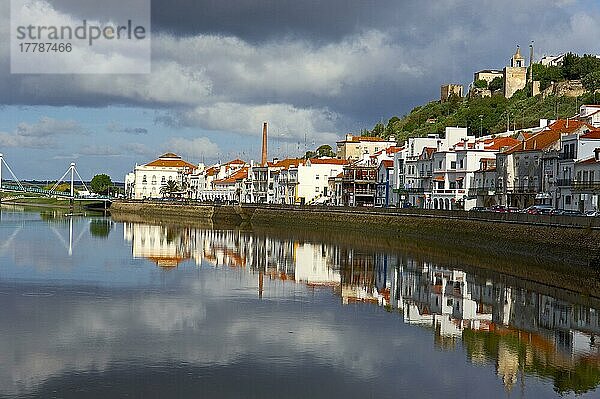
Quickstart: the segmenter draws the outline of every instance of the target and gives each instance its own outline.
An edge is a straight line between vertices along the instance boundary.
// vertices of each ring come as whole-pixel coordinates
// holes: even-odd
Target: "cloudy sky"
[[[150,74],[10,74],[10,0],[0,0],[0,151],[20,178],[57,179],[74,160],[85,179],[104,171],[120,182],[134,164],[148,162],[164,151],[176,151],[192,162],[224,161],[235,157],[258,159],[262,121],[270,121],[270,156],[296,155],[321,143],[333,143],[343,134],[369,128],[378,121],[406,113],[415,106],[436,98],[443,82],[469,83],[475,70],[504,67],[518,43],[525,48],[534,39],[537,57],[566,51],[600,53],[600,2],[591,0],[471,1],[464,0],[416,2],[389,0],[169,0],[152,0],[152,61]],[[91,0],[47,0],[53,17],[72,20],[117,18],[87,4]]]

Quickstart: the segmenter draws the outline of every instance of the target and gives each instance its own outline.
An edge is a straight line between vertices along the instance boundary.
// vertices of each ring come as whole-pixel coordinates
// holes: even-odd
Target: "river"
[[[475,267],[463,267],[432,249],[406,250],[373,245],[356,238],[340,239],[343,233],[323,234],[265,231],[248,227],[193,226],[175,223],[123,222],[100,216],[66,216],[60,211],[4,207],[0,219],[0,398],[200,398],[436,398],[536,398],[569,397],[596,398],[600,396],[600,299]]]

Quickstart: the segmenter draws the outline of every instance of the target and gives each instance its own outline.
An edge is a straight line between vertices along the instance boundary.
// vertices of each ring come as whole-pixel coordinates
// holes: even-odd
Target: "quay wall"
[[[245,204],[241,206],[185,205],[177,203],[131,202],[118,201],[112,204],[111,212],[115,215],[131,213],[146,216],[172,217],[181,220],[212,220],[217,226],[220,222],[239,223],[247,222],[254,226],[262,226],[288,228],[293,227],[325,232],[353,232],[392,241],[409,241],[425,246],[457,248],[466,255],[470,254],[483,253],[493,256],[520,256],[533,259],[540,263],[557,261],[567,265],[579,265],[592,266],[591,270],[599,274],[593,277],[600,278],[600,218],[584,217],[556,217],[552,216],[499,213],[418,210],[414,209],[315,207]]]

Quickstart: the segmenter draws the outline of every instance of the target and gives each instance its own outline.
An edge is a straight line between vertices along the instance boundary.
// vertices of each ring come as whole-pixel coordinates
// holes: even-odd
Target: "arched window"
[[[142,182],[144,184],[146,184],[147,183],[147,179],[146,175],[143,175]]]
[[[152,185],[156,185],[157,181],[156,175],[153,175],[152,178]]]
[[[166,182],[166,177],[164,176],[163,175],[161,179],[161,183],[163,186]]]

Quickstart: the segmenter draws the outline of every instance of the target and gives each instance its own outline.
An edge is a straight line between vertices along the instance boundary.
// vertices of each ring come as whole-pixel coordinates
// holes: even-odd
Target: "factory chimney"
[[[267,166],[267,134],[268,126],[267,122],[264,122],[263,125],[262,146],[262,155],[261,166]]]

